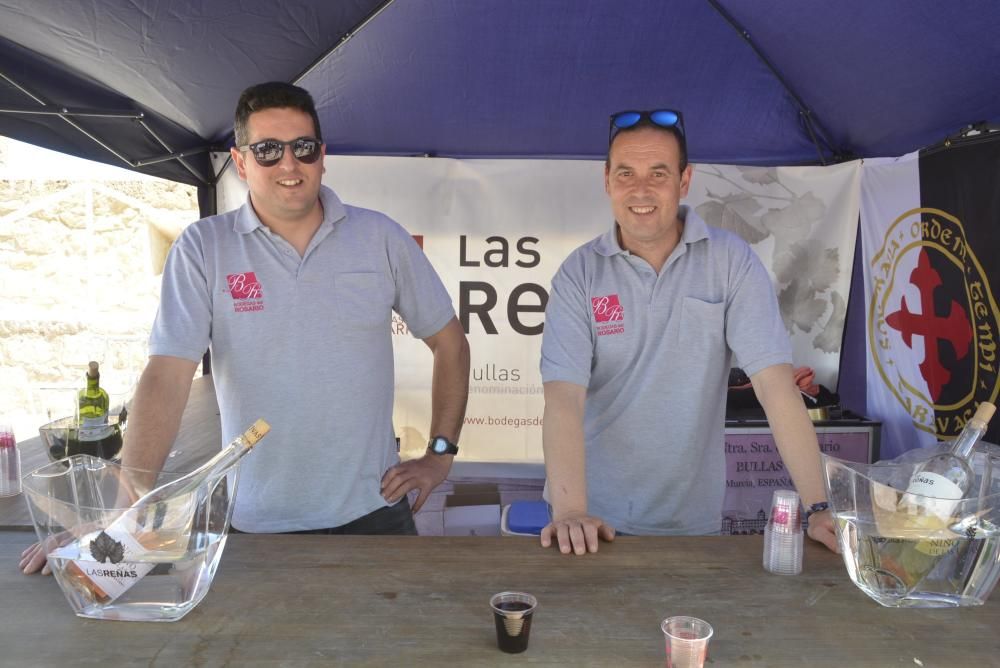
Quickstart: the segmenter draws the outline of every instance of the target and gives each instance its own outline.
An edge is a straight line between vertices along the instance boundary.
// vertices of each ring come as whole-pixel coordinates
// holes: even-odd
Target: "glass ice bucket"
[[[1000,575],[1000,482],[999,459],[977,451],[974,462],[975,479],[967,498],[960,500],[933,499],[905,492],[911,477],[921,461],[892,461],[869,465],[823,456],[826,487],[836,524],[839,544],[849,576],[859,588],[879,603],[888,607],[951,607],[981,605],[987,600]]]
[[[118,415],[110,415],[108,421],[107,436],[91,441],[80,440],[78,422],[75,416],[64,417],[41,426],[39,432],[44,447],[51,461],[78,454],[87,454],[113,461],[119,460],[126,424]]]
[[[90,618],[135,621],[177,621],[194,608],[209,590],[225,546],[236,488],[237,471],[205,481],[194,490],[146,504],[130,505],[148,491],[180,477],[198,465],[187,463],[185,470],[171,471],[171,464],[180,453],[174,451],[170,456],[163,472],[157,474],[130,468],[90,455],[75,455],[44,466],[26,475],[23,484],[37,536],[45,550],[55,578],[77,616]]]

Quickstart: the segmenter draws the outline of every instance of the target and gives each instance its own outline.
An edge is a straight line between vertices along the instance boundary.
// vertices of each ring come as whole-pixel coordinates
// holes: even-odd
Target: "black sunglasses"
[[[320,140],[310,137],[301,137],[287,142],[283,142],[275,139],[266,139],[255,143],[236,147],[241,151],[250,150],[258,164],[263,167],[270,167],[279,163],[284,154],[285,147],[290,146],[294,157],[299,161],[306,164],[315,163],[321,156],[320,148],[322,144]]]
[[[685,134],[681,112],[668,109],[646,111],[623,111],[612,114],[610,118],[609,139],[609,145],[619,131],[625,129],[633,127],[645,120],[654,125],[664,128],[676,128],[683,138]]]

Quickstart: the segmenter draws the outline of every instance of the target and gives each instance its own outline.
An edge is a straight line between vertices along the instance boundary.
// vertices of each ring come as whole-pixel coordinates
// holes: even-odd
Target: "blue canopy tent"
[[[995,38],[1000,6],[989,0],[827,3],[717,0],[468,0],[358,0],[335,2],[248,3],[243,0],[91,0],[69,3],[46,0],[2,0],[0,8],[0,134],[72,154],[202,186],[215,180],[204,151],[231,140],[231,110],[240,89],[263,80],[295,81],[315,94],[330,153],[467,157],[600,157],[605,151],[607,114],[612,110],[670,105],[684,110],[693,161],[766,165],[821,164],[851,157],[898,155],[937,143],[975,123],[1000,123],[1000,43]]]
[[[671,106],[684,111],[693,162],[756,165],[828,164],[852,158],[899,155],[946,141],[980,141],[1000,122],[1000,44],[995,35],[1000,5],[992,0],[868,2],[683,0],[359,0],[249,3],[244,0],[109,0],[0,0],[0,134],[48,148],[199,186],[203,213],[213,212],[216,178],[207,152],[231,145],[232,108],[241,89],[264,80],[294,81],[310,90],[316,99],[329,154],[476,157],[600,158],[606,150],[608,113],[617,109]],[[841,376],[864,390],[863,317],[849,318]]]

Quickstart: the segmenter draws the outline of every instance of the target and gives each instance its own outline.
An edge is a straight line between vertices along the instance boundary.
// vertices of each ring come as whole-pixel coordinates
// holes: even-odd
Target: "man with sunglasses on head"
[[[161,302],[150,339],[150,357],[135,396],[122,456],[124,465],[159,471],[176,437],[197,364],[210,346],[224,443],[262,416],[271,426],[270,436],[244,460],[231,524],[238,530],[261,533],[416,534],[412,515],[449,472],[464,415],[468,389],[469,349],[447,291],[415,240],[384,214],[343,204],[332,190],[321,185],[325,149],[312,97],[302,88],[279,82],[255,85],[242,92],[235,114],[235,146],[231,152],[239,177],[248,183],[249,197],[240,209],[198,221],[186,229],[171,250],[164,272]],[[399,463],[392,420],[394,379],[390,325],[393,309],[401,315],[413,335],[423,340],[434,355],[430,447],[423,457]],[[22,560],[21,568],[30,573],[44,564],[44,555],[29,549]],[[411,512],[406,493],[420,490]]]
[[[552,521],[541,531],[542,546],[556,543],[563,553],[597,552],[600,540],[612,541],[616,532],[641,535],[690,535],[719,533],[725,486],[724,420],[728,374],[734,357],[749,375],[766,413],[782,458],[811,516],[809,536],[837,550],[832,520],[826,506],[817,439],[792,376],[790,345],[768,273],[746,242],[729,232],[712,228],[679,200],[688,193],[693,168],[687,163],[686,140],[680,111],[629,111],[612,114],[604,182],[615,219],[613,229],[573,251],[554,276],[546,313],[541,362],[545,399],[543,442],[547,477],[546,496],[552,508]]]

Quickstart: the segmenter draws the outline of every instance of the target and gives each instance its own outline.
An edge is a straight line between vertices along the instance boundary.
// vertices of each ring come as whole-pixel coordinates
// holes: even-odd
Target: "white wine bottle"
[[[270,430],[268,423],[262,419],[259,419],[242,434],[232,441],[215,456],[193,471],[154,489],[142,496],[133,504],[132,509],[145,505],[167,501],[203,487],[205,481],[217,479],[238,463],[241,458],[250,452],[257,442],[265,436]]]
[[[881,567],[883,571],[893,574],[908,591],[918,585],[957,544],[949,527],[955,522],[951,514],[962,500],[974,495],[978,489],[973,486],[975,474],[971,466],[973,450],[986,431],[988,423],[995,411],[994,403],[983,402],[947,451],[936,455],[921,463],[911,476],[905,493],[901,494],[895,512],[883,517],[879,524],[880,531],[885,539],[880,550]]]
[[[911,477],[905,494],[901,501],[912,506],[921,506],[931,513],[947,520],[957,501],[968,496],[975,478],[970,462],[975,445],[981,440],[996,409],[995,404],[984,402],[979,405],[975,414],[966,424],[959,436],[952,442],[949,451],[934,456],[922,463]]]
[[[63,575],[68,581],[89,603],[106,604],[118,598],[145,576],[158,564],[182,558],[187,548],[191,525],[196,512],[213,484],[235,466],[271,429],[261,418],[198,469],[155,488],[142,496],[105,528],[90,532],[73,543],[53,551],[49,556],[60,561],[69,557]]]

